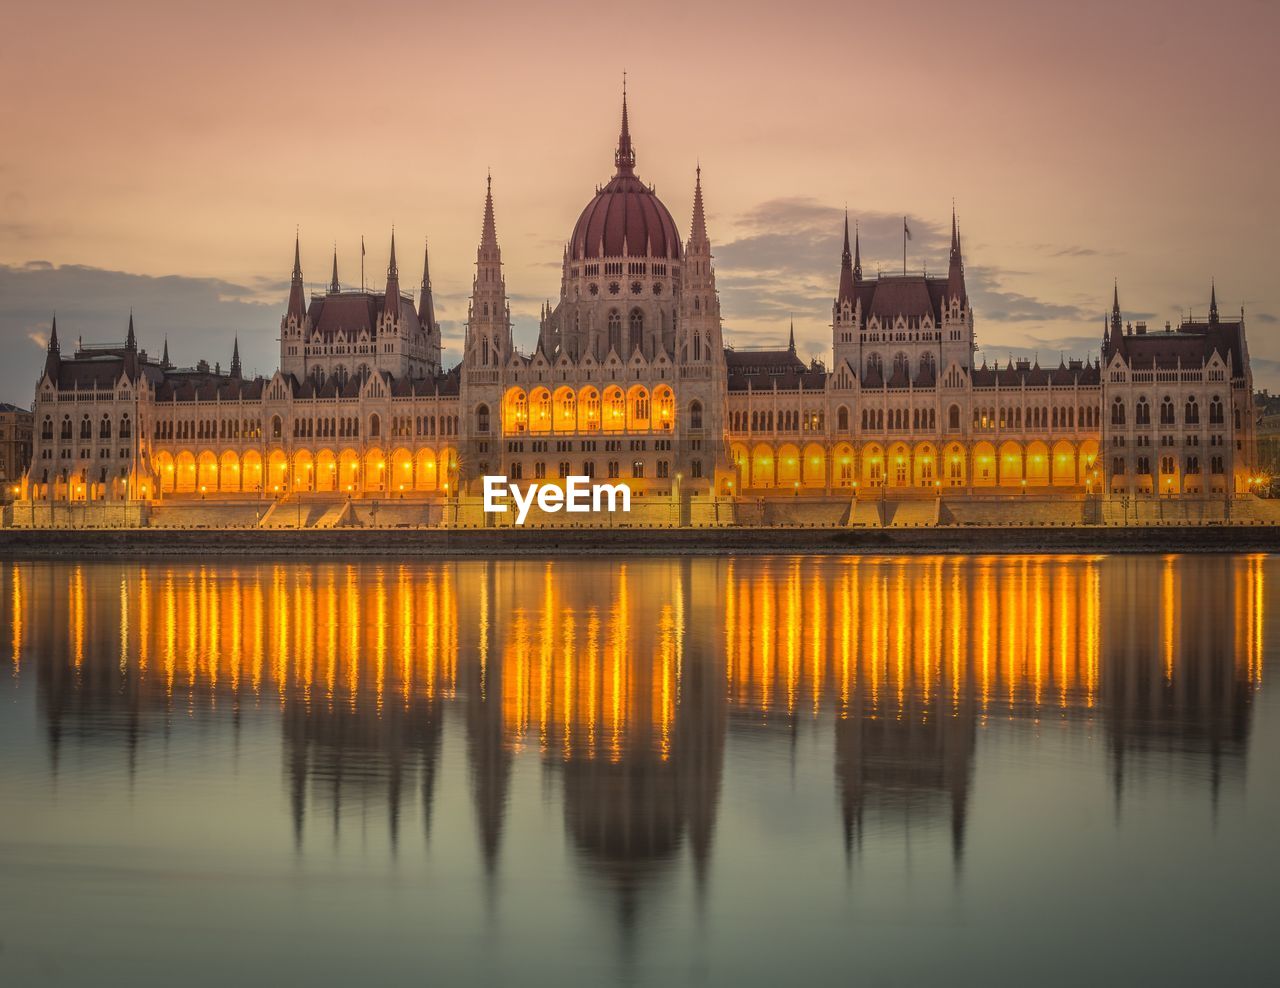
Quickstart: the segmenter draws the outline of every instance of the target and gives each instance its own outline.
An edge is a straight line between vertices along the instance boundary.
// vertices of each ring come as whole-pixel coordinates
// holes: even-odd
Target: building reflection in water
[[[419,800],[429,830],[446,718],[463,726],[480,853],[489,875],[499,869],[505,817],[518,758],[536,757],[560,784],[566,832],[582,865],[616,891],[622,920],[630,923],[644,890],[687,853],[699,887],[708,880],[727,744],[747,735],[793,743],[797,731],[831,731],[843,846],[855,854],[869,832],[941,829],[961,861],[978,732],[1010,725],[1081,722],[1102,730],[1118,806],[1127,777],[1167,770],[1202,779],[1211,800],[1225,781],[1242,780],[1251,698],[1263,679],[1264,561],[1257,557],[1171,557],[807,558],[319,565],[5,564],[3,576],[13,676],[36,678],[39,708],[55,767],[64,744],[122,745],[132,764],[140,745],[170,736],[178,713],[209,726],[278,707],[296,840],[303,843],[308,814],[340,828],[345,808],[384,805],[394,845],[405,800]]]

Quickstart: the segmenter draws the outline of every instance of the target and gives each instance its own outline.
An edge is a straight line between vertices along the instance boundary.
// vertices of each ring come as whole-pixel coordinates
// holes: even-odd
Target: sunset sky
[[[581,209],[611,173],[623,69],[627,71],[638,174],[655,187],[687,236],[695,165],[700,159],[728,341],[745,346],[784,342],[792,313],[802,355],[828,356],[843,208],[862,226],[864,269],[901,268],[901,217],[913,226],[908,265],[942,270],[952,199],[959,212],[979,341],[988,360],[1036,354],[1042,363],[1095,353],[1115,277],[1126,316],[1160,326],[1189,309],[1204,315],[1212,277],[1226,313],[1244,308],[1257,385],[1280,388],[1280,281],[1276,280],[1280,130],[1274,49],[1280,37],[1280,5],[1264,0],[1031,3],[1006,2],[643,4],[224,3],[213,6],[155,3],[10,4],[0,45],[0,311],[0,400],[29,405],[54,309],[64,342],[122,339],[132,306],[142,345],[157,354],[167,334],[174,362],[227,361],[238,332],[246,371],[273,372],[296,227],[301,231],[305,279],[317,288],[327,280],[335,240],[343,281],[358,284],[363,234],[369,284],[383,287],[389,231],[395,225],[403,281],[420,278],[423,237],[430,237],[432,274],[449,364],[456,361],[480,226],[486,169],[492,169],[498,228],[521,346],[533,345],[539,304],[557,293],[562,245]]]

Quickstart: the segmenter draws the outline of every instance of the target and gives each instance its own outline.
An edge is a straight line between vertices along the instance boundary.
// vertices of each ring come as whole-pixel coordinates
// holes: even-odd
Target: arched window
[[[960,427],[960,409],[958,405],[952,404],[949,409],[948,416],[949,428],[957,431]]]
[[[1214,395],[1211,400],[1210,405],[1209,418],[1210,424],[1223,424],[1224,420],[1224,406],[1219,396]]]
[[[484,434],[488,433],[490,429],[490,414],[488,405],[483,403],[477,407],[476,412],[477,432]]]
[[[1193,395],[1188,397],[1185,405],[1184,416],[1184,420],[1185,424],[1198,424],[1199,420],[1198,403],[1196,397]]]
[[[61,426],[60,433],[60,438],[65,441],[71,441],[73,433],[71,420],[69,416],[64,416]]]
[[[1160,423],[1163,425],[1171,425],[1175,423],[1175,409],[1171,397],[1165,396],[1162,401],[1161,408]]]
[[[919,363],[920,375],[923,378],[931,377],[934,373],[935,369],[935,359],[933,353],[926,353],[921,356]]]
[[[608,347],[621,355],[622,348],[621,331],[621,313],[616,309],[611,309],[608,316]]]
[[[644,321],[643,312],[637,308],[631,311],[629,319],[629,329],[628,352],[629,353],[642,344],[643,337]]]
[[[905,376],[909,373],[909,359],[906,353],[899,351],[894,358],[894,376],[902,375]]]
[[[700,401],[694,400],[690,406],[690,425],[691,429],[699,430],[703,428],[703,408]]]
[[[369,431],[368,433],[370,437],[376,437],[380,436],[380,419],[379,415],[375,413],[370,416],[369,423]]]
[[[849,409],[843,405],[838,408],[837,415],[837,427],[839,431],[844,432],[849,431]]]
[[[1135,420],[1138,425],[1150,425],[1150,407],[1149,403],[1145,397],[1140,397],[1135,410]]]
[[[50,416],[46,415],[42,423],[41,432],[41,439],[44,441],[52,441],[53,435],[52,421]]]
[[[273,416],[272,421],[272,439],[280,439],[282,435],[282,422],[280,416]]]
[[[867,360],[867,375],[871,376],[882,373],[882,363],[881,356],[877,353],[872,353]]]
[[[82,419],[80,430],[80,440],[90,440],[92,437],[92,431],[91,422],[88,414],[85,414]]]
[[[104,413],[100,422],[99,437],[102,440],[110,440],[112,433],[112,425],[109,415]]]
[[[1111,413],[1111,425],[1125,425],[1125,410],[1123,402],[1121,398],[1117,396],[1113,401]]]

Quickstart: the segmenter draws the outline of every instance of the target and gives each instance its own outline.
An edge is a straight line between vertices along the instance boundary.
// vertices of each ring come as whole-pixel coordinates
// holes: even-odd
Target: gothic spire
[[[399,314],[399,292],[398,269],[396,258],[394,228],[391,235],[390,253],[387,277],[384,312],[390,317],[397,318]]]
[[[854,253],[853,266],[853,272],[855,280],[861,280],[862,276],[862,269],[860,257],[860,231],[856,222],[855,225]]]
[[[632,146],[629,128],[625,73],[623,83],[621,126],[619,140],[615,155],[615,163],[618,176],[634,174],[635,154]]]
[[[966,289],[964,279],[963,257],[956,213],[953,203],[952,220],[952,232],[949,259],[948,284],[947,294],[949,298],[959,299],[963,306],[966,301]]]
[[[1111,316],[1111,328],[1112,336],[1117,339],[1121,336],[1122,328],[1122,321],[1120,308],[1118,298],[1118,278],[1113,284],[1113,304]]]
[[[429,272],[429,252],[427,244],[424,240],[424,264],[420,295],[419,310],[418,315],[423,326],[429,330],[435,325],[435,319],[431,284]]]
[[[792,315],[790,324],[790,328],[788,348],[789,352],[794,355],[796,351],[796,347],[794,331],[794,319]]]
[[[292,274],[288,306],[285,319],[294,318],[300,324],[305,316],[305,297],[300,260],[300,236],[295,234],[295,257]]]
[[[332,273],[331,280],[328,291],[331,293],[336,294],[340,292],[340,284],[338,274],[338,257],[336,243],[335,241],[333,256]]]
[[[167,335],[165,335],[161,363],[162,368],[166,370],[171,369],[172,365],[170,359]]]
[[[1216,325],[1219,321],[1219,312],[1216,297],[1216,279],[1211,281],[1211,297],[1209,311],[1209,321],[1211,325]]]
[[[691,226],[690,245],[701,245],[708,242],[703,199],[700,179],[701,171],[700,163],[696,169],[694,204]]]
[[[486,194],[481,243],[481,248],[497,248],[496,229],[492,192],[492,178],[490,173],[486,180]]]
[[[848,215],[846,210],[844,221],[844,234],[837,306],[843,305],[847,301],[852,307],[855,303],[855,288],[854,281],[855,277],[850,246],[848,224]]]
[[[57,332],[56,312],[53,317],[50,335],[47,348],[45,367],[45,375],[51,380],[56,380],[60,364],[60,349]]]
[[[241,363],[238,346],[238,334],[234,337],[233,350],[229,374],[232,379],[239,379],[242,375]]]
[[[132,351],[137,350],[137,343],[134,326],[133,313],[132,308],[130,311],[127,335],[126,340],[126,349]]]

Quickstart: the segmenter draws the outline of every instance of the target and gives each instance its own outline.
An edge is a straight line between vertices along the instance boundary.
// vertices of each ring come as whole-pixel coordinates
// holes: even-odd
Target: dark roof
[[[617,175],[599,191],[584,209],[575,225],[570,241],[571,258],[577,260],[605,257],[646,257],[679,259],[680,253],[680,238],[670,213],[654,191],[632,175]]]
[[[360,290],[354,291],[344,290],[337,293],[327,293],[313,296],[308,311],[312,334],[318,332],[325,341],[333,339],[341,329],[349,339],[355,339],[363,330],[372,338],[376,337],[377,323],[385,308],[386,294]],[[404,322],[420,323],[411,296],[397,293],[400,307],[400,319]]]
[[[883,323],[891,322],[901,316],[908,319],[922,319],[928,315],[936,323],[941,323],[948,284],[947,276],[935,277],[921,274],[893,275],[882,274],[874,279],[858,279],[855,285],[856,296],[861,305],[862,321],[860,325],[864,327],[871,316]]]
[[[1058,368],[1048,369],[1021,360],[1017,365],[1010,361],[1003,367],[988,368],[985,363],[971,372],[973,388],[986,388],[1017,389],[1023,387],[1045,387],[1098,386],[1101,382],[1100,365],[1087,363],[1082,366],[1079,361],[1072,361],[1070,366],[1060,364]]]
[[[820,390],[826,387],[827,372],[818,365],[806,365],[792,349],[736,350],[726,348],[725,354],[728,371],[728,390],[733,391],[780,389],[778,390]]]
[[[1132,369],[1172,369],[1179,366],[1200,367],[1216,351],[1226,360],[1229,354],[1233,373],[1240,376],[1244,369],[1244,330],[1242,321],[1185,320],[1175,329],[1141,333],[1109,334],[1103,345],[1103,359],[1108,361],[1118,351]]]

